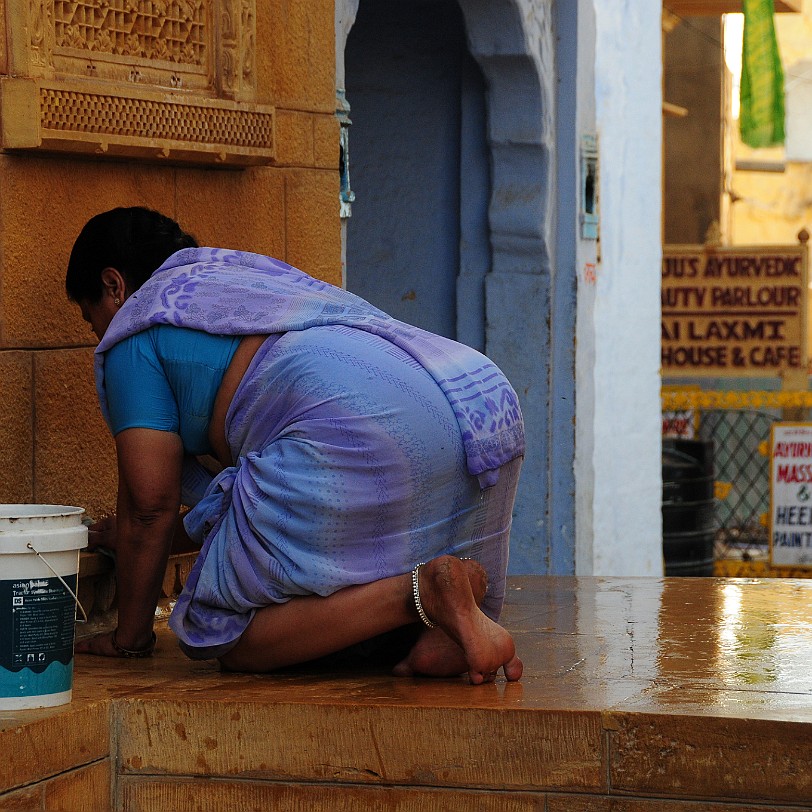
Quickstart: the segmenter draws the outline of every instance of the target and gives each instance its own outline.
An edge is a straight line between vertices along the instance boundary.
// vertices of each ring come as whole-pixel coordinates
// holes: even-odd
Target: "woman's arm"
[[[154,615],[171,546],[180,504],[180,483],[183,452],[181,440],[177,434],[152,429],[134,428],[120,432],[116,437],[119,478],[117,509],[116,568],[118,608],[118,628],[116,632],[116,642],[120,648],[137,651],[148,647],[152,635]],[[118,653],[113,645],[111,633],[84,641],[77,646],[77,651],[112,656]]]

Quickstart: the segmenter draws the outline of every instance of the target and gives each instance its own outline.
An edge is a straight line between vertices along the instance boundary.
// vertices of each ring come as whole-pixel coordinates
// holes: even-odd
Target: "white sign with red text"
[[[812,423],[775,423],[771,431],[770,456],[770,518],[769,529],[771,562],[773,566],[812,567]]]

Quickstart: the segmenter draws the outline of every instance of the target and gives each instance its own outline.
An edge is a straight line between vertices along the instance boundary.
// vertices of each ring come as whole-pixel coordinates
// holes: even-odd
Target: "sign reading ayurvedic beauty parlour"
[[[778,423],[772,425],[770,448],[770,515],[769,530],[771,562],[773,566],[812,567],[812,424]]]
[[[776,375],[786,371],[807,369],[806,325],[807,257],[805,245],[784,247],[726,248],[700,246],[664,246],[662,271],[662,368],[664,376]]]

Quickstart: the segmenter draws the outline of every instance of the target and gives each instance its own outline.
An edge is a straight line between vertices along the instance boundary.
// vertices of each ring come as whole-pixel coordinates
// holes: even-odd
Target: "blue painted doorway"
[[[455,0],[362,0],[345,51],[347,99],[351,107],[350,154],[351,184],[356,197],[347,229],[347,287],[398,318],[484,350],[484,276],[491,269],[488,218],[490,179],[486,131],[485,82],[467,48],[463,16]]]

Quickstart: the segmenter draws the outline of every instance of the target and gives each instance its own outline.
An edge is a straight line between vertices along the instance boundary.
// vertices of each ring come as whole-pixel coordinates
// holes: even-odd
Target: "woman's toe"
[[[409,663],[408,658],[406,658],[394,666],[392,670],[392,675],[400,677],[409,677],[414,676],[414,671]]]
[[[504,670],[505,676],[508,681],[517,681],[521,678],[523,671],[523,662],[515,655],[509,662],[504,665]]]

